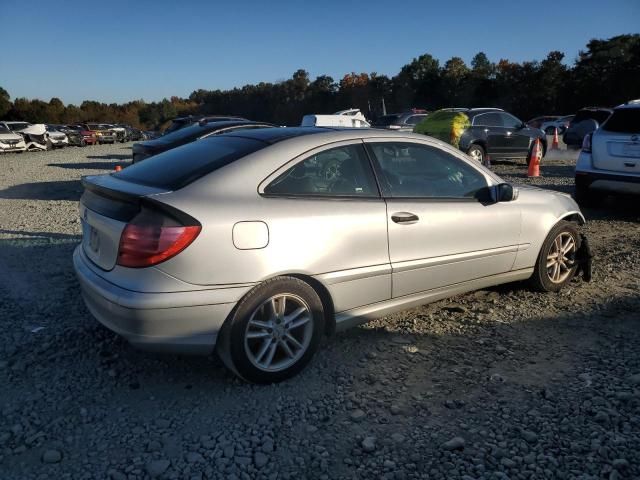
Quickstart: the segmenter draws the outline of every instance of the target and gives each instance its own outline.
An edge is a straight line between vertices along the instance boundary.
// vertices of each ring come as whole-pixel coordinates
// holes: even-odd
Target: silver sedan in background
[[[588,244],[576,227],[585,221],[576,203],[565,194],[528,187],[514,187],[449,145],[425,136],[368,129],[308,128],[259,129],[212,137],[164,153],[116,173],[85,177],[80,209],[84,239],[74,253],[74,264],[88,310],[103,324],[137,346],[157,350],[205,354],[216,350],[228,367],[247,382],[270,383],[288,378],[300,371],[317,351],[322,336],[361,322],[457,294],[507,282],[527,280],[540,291],[558,291],[580,270],[588,277]]]

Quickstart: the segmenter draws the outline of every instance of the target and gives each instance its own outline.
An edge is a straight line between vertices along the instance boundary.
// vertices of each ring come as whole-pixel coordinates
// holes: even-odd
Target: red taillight
[[[592,149],[592,133],[590,133],[584,136],[583,140],[582,147],[581,146],[583,152],[587,153],[591,153]]]
[[[201,226],[169,226],[128,224],[122,232],[119,247],[117,264],[126,267],[146,267],[158,264],[178,254],[194,241],[201,230]]]

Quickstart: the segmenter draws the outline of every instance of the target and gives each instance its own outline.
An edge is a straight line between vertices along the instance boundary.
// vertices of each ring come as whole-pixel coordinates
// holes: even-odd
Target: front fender
[[[577,204],[569,195],[528,186],[519,186],[519,201],[521,207],[522,215],[521,237],[520,244],[513,269],[532,268],[535,264],[540,250],[550,230],[560,221],[573,221],[583,226],[586,221]]]

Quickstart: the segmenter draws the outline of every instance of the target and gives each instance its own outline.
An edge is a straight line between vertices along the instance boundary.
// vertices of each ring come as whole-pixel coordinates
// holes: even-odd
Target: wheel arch
[[[556,224],[560,221],[564,220],[565,221],[573,222],[581,226],[586,224],[586,220],[582,213],[578,211],[569,212],[560,217],[556,223]],[[555,224],[551,227],[555,226]]]
[[[486,140],[479,138],[475,138],[471,140],[470,140],[466,149],[468,152],[468,150],[472,145],[476,145],[481,146],[484,151],[486,155],[487,153],[487,144]]]
[[[298,273],[294,273],[290,274],[282,274],[277,276],[287,276],[299,279],[312,287],[316,292],[320,298],[322,303],[325,316],[325,334],[330,336],[334,334],[336,330],[335,313],[333,300],[327,287],[323,283],[312,276]]]
[[[279,272],[281,273],[264,278],[243,294],[241,298],[236,301],[236,306],[251,292],[259,286],[276,278],[285,277],[295,278],[309,285],[319,296],[323,307],[325,319],[325,334],[329,336],[333,335],[336,330],[335,311],[333,299],[327,287],[322,282],[310,275],[298,272],[293,273]],[[223,322],[223,326],[229,323],[229,319],[232,318],[236,310],[235,306],[229,313]]]

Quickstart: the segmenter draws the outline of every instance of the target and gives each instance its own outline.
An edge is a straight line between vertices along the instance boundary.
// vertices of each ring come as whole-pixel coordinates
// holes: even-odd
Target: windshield
[[[219,136],[209,138],[172,149],[130,166],[120,172],[112,175],[117,178],[135,183],[172,190],[176,190],[185,186],[209,173],[214,171],[236,160],[267,146],[265,142],[246,138]]]
[[[372,124],[375,126],[387,126],[395,124],[398,120],[400,116],[396,114],[393,114],[389,115],[385,115],[381,117]]]
[[[0,124],[0,133],[10,133],[10,131],[7,127],[2,124]]]
[[[640,108],[625,108],[623,109],[615,110],[609,119],[603,124],[602,129],[611,132],[619,133],[636,134],[640,133]]]
[[[29,127],[30,124],[25,122],[17,122],[19,123],[14,123],[8,124],[8,126],[12,131],[16,131],[25,129],[25,128]]]

